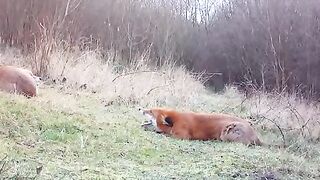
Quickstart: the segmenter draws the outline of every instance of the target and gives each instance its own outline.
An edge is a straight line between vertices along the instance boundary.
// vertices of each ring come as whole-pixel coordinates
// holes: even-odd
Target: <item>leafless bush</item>
[[[0,5],[1,9],[0,18],[0,35],[3,43],[21,48],[27,53],[35,53],[35,64],[41,72],[46,70],[45,64],[48,55],[55,46],[55,43],[60,41],[59,45],[78,46],[83,50],[94,49],[98,46],[103,48],[105,53],[110,52],[114,54],[106,54],[115,60],[116,57],[120,57],[121,63],[126,64],[130,63],[134,57],[148,50],[150,55],[154,59],[156,64],[161,64],[168,60],[181,59],[182,54],[182,50],[179,45],[185,36],[188,30],[188,24],[179,19],[175,13],[171,11],[170,4],[166,3],[153,2],[141,0],[137,1],[112,0],[63,0],[46,2],[39,0],[35,0],[31,1],[27,0],[18,1],[2,0]]]
[[[263,0],[241,0],[239,1],[225,1],[209,27],[209,32],[201,41],[207,45],[201,46],[198,50],[199,56],[195,62],[195,66],[198,69],[208,68],[212,71],[220,71],[224,73],[224,82],[232,82],[252,84],[264,90],[275,90],[278,92],[294,92],[303,93],[307,95],[313,95],[319,92],[320,88],[318,81],[319,73],[318,69],[320,65],[318,47],[320,10],[316,0],[304,1],[296,0],[292,1],[288,0],[279,1],[275,0],[261,1]]]
[[[30,62],[38,74],[45,74],[47,70],[49,57],[55,48],[65,48],[77,46],[82,50],[94,50],[99,47],[104,58],[123,65],[130,64],[145,52],[156,66],[172,61],[178,64],[184,64],[190,69],[198,71],[205,70],[210,73],[222,72],[222,76],[215,76],[208,82],[216,86],[234,82],[247,86],[254,86],[264,91],[295,92],[310,96],[316,95],[320,91],[319,76],[319,39],[320,11],[317,0],[310,0],[306,2],[301,0],[270,0],[266,1],[258,0],[233,0],[229,1],[197,0],[166,0],[58,0],[54,1],[32,0],[0,0],[0,38],[2,43],[22,49],[25,54],[32,54]]]
[[[296,142],[300,138],[314,141],[318,141],[320,136],[319,104],[313,102],[311,103],[304,100],[297,96],[286,94],[274,94],[258,93],[253,96],[245,103],[248,108],[254,119],[258,120],[257,124],[261,125],[262,128],[269,129],[276,129],[280,130],[284,137],[295,137]]]

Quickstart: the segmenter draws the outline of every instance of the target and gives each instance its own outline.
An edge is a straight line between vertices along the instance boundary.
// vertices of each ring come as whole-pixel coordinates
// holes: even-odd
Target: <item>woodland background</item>
[[[2,44],[22,50],[23,54],[33,56],[32,65],[40,75],[45,75],[50,60],[49,55],[55,48],[88,50],[98,48],[102,56],[124,66],[128,65],[134,61],[136,56],[148,56],[152,65],[158,66],[170,62],[179,65],[185,65],[189,70],[197,72],[205,72],[211,77],[206,83],[218,90],[223,88],[225,84],[235,84],[247,90],[252,88],[267,91],[299,93],[307,98],[319,96],[320,88],[320,58],[320,6],[317,0],[224,0],[220,1],[206,0],[56,0],[0,0],[0,37]]]

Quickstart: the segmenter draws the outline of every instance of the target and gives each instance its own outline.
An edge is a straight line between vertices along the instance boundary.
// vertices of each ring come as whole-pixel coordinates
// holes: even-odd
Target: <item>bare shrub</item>
[[[210,73],[221,72],[223,76],[213,76],[209,82],[210,86],[221,86],[227,83],[235,83],[245,85],[253,85],[264,91],[293,92],[300,92],[308,98],[317,95],[320,90],[320,86],[318,82],[319,53],[317,49],[319,36],[319,8],[317,0],[311,0],[307,2],[296,0],[286,0],[282,1],[274,0],[267,1],[257,0],[226,0],[217,2],[212,0],[205,1],[195,0],[191,1],[179,0],[156,1],[142,0],[131,1],[119,0],[60,0],[54,1],[32,0],[1,0],[0,5],[0,38],[2,43],[19,48],[26,54],[34,54],[30,62],[38,74],[45,75],[50,54],[57,46],[79,46],[81,50],[94,50],[101,46],[102,53],[109,60],[116,60],[123,65],[128,65],[144,52],[148,51],[149,59],[158,65],[164,64],[166,60],[173,60],[179,65],[183,64],[189,69],[200,71],[205,70]]]
[[[278,128],[274,125],[278,125],[284,133],[289,134],[295,134],[307,139],[314,140],[318,140],[320,136],[320,125],[319,116],[320,108],[319,104],[307,102],[294,95],[290,95],[286,94],[282,95],[266,94],[259,93],[252,97],[247,103],[249,109],[254,117],[256,117],[266,123],[263,123],[264,128],[270,129],[271,128]]]
[[[319,2],[312,0],[307,2],[286,0],[282,1],[273,0],[267,1],[239,0],[241,1],[225,1],[218,12],[215,14],[215,18],[209,25],[209,32],[200,39],[204,43],[196,49],[197,53],[191,57],[198,59],[193,63],[197,69],[201,69],[205,68],[211,71],[222,71],[224,82],[232,82],[253,84],[261,89],[270,91],[275,90],[279,92],[284,91],[294,93],[296,92],[303,93],[308,97],[315,95],[319,92],[318,80],[319,54],[317,47],[319,36],[318,30],[319,24],[319,6],[315,5]]]
[[[21,50],[16,48],[9,47],[5,45],[4,44],[1,48],[0,46],[0,64],[3,65],[13,65],[31,70],[35,74],[36,71],[33,68],[28,58],[24,57],[21,53]]]

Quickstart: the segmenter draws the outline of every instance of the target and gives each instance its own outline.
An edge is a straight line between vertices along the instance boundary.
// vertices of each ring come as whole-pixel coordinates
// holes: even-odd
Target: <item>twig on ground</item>
[[[165,85],[157,86],[150,89],[146,94],[147,95],[149,95],[153,90],[164,87],[168,86],[168,84]]]
[[[4,161],[7,159],[8,155],[5,155],[5,157],[1,159],[0,163],[1,161],[2,163],[2,164],[0,168],[0,175],[4,170],[5,166],[7,163],[7,161]]]
[[[283,145],[285,146],[286,145],[286,141],[285,136],[281,127],[280,128],[280,124],[279,126],[273,119],[270,119],[264,116],[261,116],[262,118],[267,120],[271,122],[278,128],[280,133],[282,137]]]
[[[303,122],[304,120],[304,122],[301,126],[300,128],[295,128],[301,132],[302,136],[304,136],[304,129],[306,128],[309,133],[310,134],[311,134],[310,130],[307,128],[306,127],[311,119],[312,118],[310,118],[306,120],[303,117],[298,111],[295,107],[294,108],[290,102],[288,102],[288,107],[292,114],[295,116],[299,123],[302,119]]]
[[[162,73],[160,74],[165,74],[165,72],[161,72],[163,73],[154,71],[146,70],[145,71],[141,71],[129,72],[118,76],[113,79],[112,82],[113,82],[119,78],[122,77],[135,74],[142,73],[160,73],[158,74]]]

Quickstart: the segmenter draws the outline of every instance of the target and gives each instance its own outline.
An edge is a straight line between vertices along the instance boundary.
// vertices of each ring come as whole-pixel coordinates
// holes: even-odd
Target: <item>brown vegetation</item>
[[[318,69],[320,65],[319,56],[320,11],[317,0],[310,0],[306,2],[299,0],[270,0],[266,1],[240,0],[223,1],[219,2],[207,0],[166,0],[63,0],[51,1],[35,0],[0,0],[0,36],[2,43],[23,49],[25,54],[31,54],[31,63],[38,73],[46,74],[49,62],[49,55],[57,46],[64,49],[76,46],[83,50],[101,48],[102,56],[122,64],[129,64],[142,54],[146,55],[157,65],[170,61],[174,61],[180,64],[185,64],[189,69],[211,73],[221,72],[223,76],[213,76],[209,82],[217,88],[226,83],[235,83],[249,87],[254,87],[264,90],[270,90],[296,92],[304,92],[308,95],[315,95],[320,89]]]

